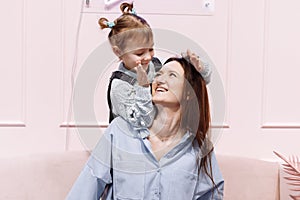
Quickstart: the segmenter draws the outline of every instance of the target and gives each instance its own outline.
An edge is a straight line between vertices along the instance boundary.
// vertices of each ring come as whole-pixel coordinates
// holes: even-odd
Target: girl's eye
[[[138,53],[135,55],[140,56],[144,55],[142,54],[144,53]]]

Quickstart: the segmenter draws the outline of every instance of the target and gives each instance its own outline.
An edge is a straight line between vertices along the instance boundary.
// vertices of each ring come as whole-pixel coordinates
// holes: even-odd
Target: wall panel
[[[0,107],[1,111],[0,116],[0,157],[5,157],[44,152],[63,151],[65,147],[65,131],[59,128],[59,117],[61,105],[59,99],[61,98],[62,56],[62,5],[60,0],[43,2],[32,0],[14,0],[1,3],[1,45],[0,49],[1,57],[0,89],[1,89]]]
[[[264,70],[263,95],[262,126],[265,128],[300,128],[300,109],[299,105],[300,99],[300,94],[297,87],[300,85],[299,72],[300,63],[299,56],[299,48],[300,40],[299,38],[300,30],[296,20],[300,18],[299,10],[300,6],[298,2],[293,0],[285,1],[271,1],[267,0],[266,16],[265,49],[264,55],[265,57]],[[282,9],[283,3],[289,5],[289,9]]]
[[[4,17],[0,17],[0,23],[2,27],[0,41],[1,46],[0,49],[1,58],[0,71],[1,69],[0,78],[1,82],[0,87],[1,94],[0,103],[0,127],[25,126],[24,115],[25,110],[24,108],[26,96],[25,90],[25,79],[24,75],[25,71],[25,62],[24,55],[25,57],[24,47],[25,43],[24,30],[25,26],[24,13],[25,12],[24,8],[25,4],[24,0],[15,0],[1,6],[0,11]]]

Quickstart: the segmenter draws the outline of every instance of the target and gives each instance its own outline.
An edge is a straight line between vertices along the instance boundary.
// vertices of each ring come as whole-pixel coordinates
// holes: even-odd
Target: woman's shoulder
[[[105,143],[111,143],[113,139],[114,140],[122,139],[124,135],[133,135],[134,131],[133,133],[134,130],[128,122],[121,117],[115,117],[105,130],[104,133],[100,138],[96,146],[97,148],[99,145],[101,150],[105,145],[102,144]],[[97,149],[96,147],[94,150]]]
[[[114,119],[110,124],[109,126],[111,126],[115,127],[116,125],[116,127],[123,126],[128,124],[128,122],[121,117],[119,116],[115,118]]]
[[[134,134],[135,132],[134,128],[129,122],[122,118],[122,117],[119,116],[113,119],[113,120],[108,127],[107,130],[108,131],[112,133],[115,132],[120,132],[128,134]]]

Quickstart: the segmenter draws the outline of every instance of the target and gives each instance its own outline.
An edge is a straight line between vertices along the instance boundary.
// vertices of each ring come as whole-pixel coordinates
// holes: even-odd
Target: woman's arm
[[[215,185],[213,185],[212,181],[204,171],[205,170],[201,170],[200,173],[198,180],[197,186],[195,192],[194,199],[199,200],[206,200],[210,199],[217,200],[221,200],[223,199],[224,187],[224,180],[223,178],[216,159],[214,152],[213,153],[212,151],[211,156],[212,175]]]
[[[209,187],[211,188],[205,191],[201,191],[203,192],[202,194],[198,194],[195,199],[198,200],[223,200],[224,185],[224,181],[223,181],[216,183],[216,186],[214,187]]]
[[[66,199],[67,200],[99,200],[103,193],[106,186],[112,183],[111,166],[111,149],[112,135],[110,134],[112,126],[107,128],[107,129],[104,135],[100,139],[93,151],[84,167],[76,181],[72,187]]]
[[[81,172],[80,174],[66,198],[66,200],[83,200],[81,199],[88,200],[99,200],[99,199],[103,192],[105,187],[107,184],[106,182],[95,175],[92,168],[87,164],[86,164],[84,168]]]

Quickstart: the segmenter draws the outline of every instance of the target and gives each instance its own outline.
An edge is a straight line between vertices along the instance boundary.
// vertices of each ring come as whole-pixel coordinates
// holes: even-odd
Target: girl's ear
[[[112,49],[116,56],[118,56],[120,59],[121,55],[121,51],[119,47],[117,46],[112,46]]]

